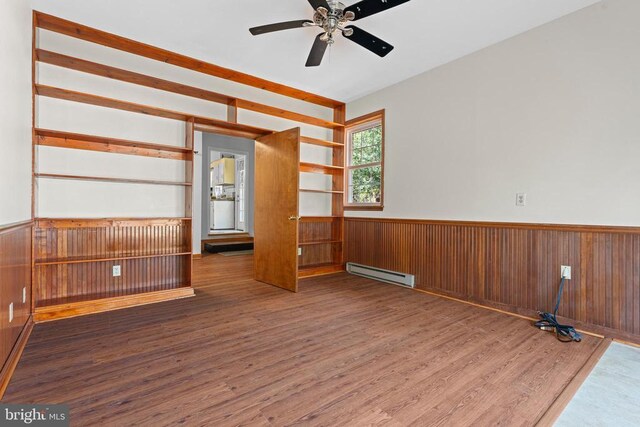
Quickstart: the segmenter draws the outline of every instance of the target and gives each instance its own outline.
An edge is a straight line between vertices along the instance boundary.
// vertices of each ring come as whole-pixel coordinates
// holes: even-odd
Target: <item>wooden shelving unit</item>
[[[302,254],[299,258],[298,278],[303,278],[335,273],[344,270],[344,200],[345,126],[333,129],[333,141],[328,141],[314,138],[302,137],[300,142],[330,148],[332,152],[332,163],[328,165],[305,162],[300,162],[300,172],[330,175],[332,182],[331,189],[316,189],[300,188],[300,193],[313,193],[331,196],[331,216],[311,216],[303,217],[299,222],[299,246],[302,250]],[[342,105],[334,108],[334,122],[344,125],[346,117],[346,107]]]
[[[300,259],[300,278],[343,270],[343,227],[345,103],[232,70],[39,12],[34,12],[34,32],[45,30],[64,36],[244,85],[331,109],[334,117],[316,117],[144,74],[43,49],[38,46],[38,37],[33,38],[33,103],[38,96],[182,122],[185,130],[185,140],[177,146],[38,128],[38,109],[33,113],[33,192],[32,207],[36,225],[34,235],[34,291],[31,302],[37,320],[47,320],[192,295],[192,195],[194,147],[194,132],[199,131],[255,139],[271,134],[276,131],[238,122],[239,111],[244,110],[321,128],[332,132],[331,138],[325,139],[301,136],[301,143],[328,148],[332,153],[330,165],[302,162],[299,171],[330,175],[332,184],[328,189],[299,189],[303,192],[331,198],[331,216],[305,217],[298,223],[304,254]],[[38,218],[37,203],[38,179],[73,180],[184,187],[184,214],[179,218],[48,218]],[[185,175],[174,181],[129,178],[85,175],[38,169],[37,146],[160,158],[185,162]],[[185,112],[43,84],[38,81],[38,63],[188,97],[224,105],[227,109],[227,120],[200,116]],[[112,276],[103,263],[121,264],[126,273],[119,277]],[[82,280],[87,276],[97,277],[92,281]],[[96,276],[96,265],[102,275]],[[73,307],[57,304],[72,303]]]

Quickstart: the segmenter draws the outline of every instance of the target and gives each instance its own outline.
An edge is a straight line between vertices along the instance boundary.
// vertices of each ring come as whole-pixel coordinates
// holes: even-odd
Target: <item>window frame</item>
[[[345,163],[344,186],[345,190],[344,195],[344,210],[359,211],[382,211],[384,208],[384,200],[385,146],[385,110],[383,109],[347,121],[345,125]],[[378,166],[379,164],[381,169],[380,194],[380,202],[372,203],[350,203],[349,198],[349,181],[352,170],[361,169],[367,167]],[[377,162],[363,165],[351,166],[352,154],[352,146],[351,137],[352,133],[362,131],[379,125],[381,126],[381,154],[380,163]]]

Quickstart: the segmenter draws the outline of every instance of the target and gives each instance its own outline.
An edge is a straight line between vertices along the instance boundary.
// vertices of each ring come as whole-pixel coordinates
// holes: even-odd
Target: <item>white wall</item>
[[[182,216],[184,189],[175,187],[38,179],[36,217],[151,217]],[[45,49],[137,72],[267,104],[326,119],[332,119],[332,110],[275,94],[93,44],[43,30],[38,30],[39,47]],[[37,127],[173,145],[184,145],[184,123],[165,119],[42,97],[37,98]],[[184,163],[176,161],[114,154],[67,150],[48,147],[37,147],[38,172],[64,174],[183,181]],[[220,119],[226,119],[226,106],[47,65],[38,64],[38,83]],[[241,123],[278,130],[301,126],[294,122],[241,110],[238,118]],[[331,151],[325,148],[305,147],[302,152],[303,160],[320,163],[330,162]],[[330,137],[330,131],[319,127],[303,125],[302,135],[326,139]],[[320,215],[330,211],[329,199],[317,201],[305,214]],[[199,239],[200,208],[195,208],[194,216],[194,241]],[[319,188],[324,188],[325,183],[315,178],[306,178]],[[196,184],[194,201],[200,199],[201,188]],[[196,167],[201,167],[202,156],[196,156]]]
[[[606,0],[601,3],[356,101],[347,106],[350,118],[386,107],[386,147],[385,208],[383,212],[369,213],[355,212],[350,215],[408,218],[625,225],[640,225],[640,19],[640,3],[636,0]],[[527,207],[515,207],[517,192],[527,192]]]
[[[31,34],[31,10],[28,0],[3,0],[0,5],[0,154],[0,226],[31,219]]]

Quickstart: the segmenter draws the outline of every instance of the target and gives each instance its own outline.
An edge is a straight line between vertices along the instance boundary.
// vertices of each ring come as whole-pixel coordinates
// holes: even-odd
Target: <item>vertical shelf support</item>
[[[342,244],[333,246],[333,262],[336,264],[344,264],[343,254],[344,244],[344,200],[345,182],[346,178],[345,173],[345,139],[346,133],[344,127],[333,129],[333,141],[342,145],[333,148],[333,165],[343,167],[342,174],[332,175],[332,191],[341,192],[332,194],[332,216],[337,217],[341,217],[337,226],[338,229],[333,231],[335,234],[332,238],[342,241]],[[344,125],[346,121],[346,105],[334,108],[334,122],[339,123]]]
[[[233,123],[238,123],[238,100],[236,99],[232,99],[227,105],[227,121]]]
[[[194,176],[194,151],[195,129],[195,120],[192,118],[185,122],[185,146],[189,151],[187,159],[185,163],[185,182],[193,184]],[[192,253],[193,249],[193,185],[185,187],[185,201],[184,205],[185,217],[190,219],[189,224],[187,242],[188,246],[187,251]],[[188,286],[192,286],[193,256],[190,256],[187,262],[187,280]]]

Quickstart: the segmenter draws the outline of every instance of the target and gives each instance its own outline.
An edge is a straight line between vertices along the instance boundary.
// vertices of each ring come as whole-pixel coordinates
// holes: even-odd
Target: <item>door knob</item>
[[[289,219],[290,221],[294,221],[299,220],[302,218],[299,216],[290,216]]]

